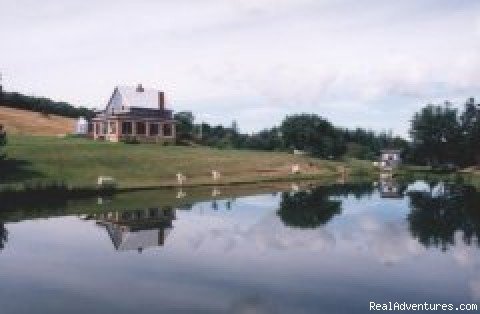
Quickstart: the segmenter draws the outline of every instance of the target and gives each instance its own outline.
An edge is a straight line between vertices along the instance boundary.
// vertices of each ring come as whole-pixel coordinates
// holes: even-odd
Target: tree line
[[[230,127],[219,125],[213,126],[207,123],[195,124],[195,119],[192,112],[178,112],[174,117],[177,122],[177,135],[179,143],[195,143],[220,148],[248,149],[270,151],[289,151],[298,150],[313,156],[328,159],[336,159],[344,156],[370,160],[376,159],[382,148],[393,148],[408,149],[407,141],[399,137],[393,136],[391,132],[380,132],[359,128],[352,130],[337,127],[321,116],[314,114],[297,114],[286,116],[280,125],[249,134],[240,132],[235,120]]]
[[[67,117],[76,118],[81,117],[92,118],[95,114],[93,110],[85,107],[76,107],[66,102],[62,102],[54,101],[48,98],[29,96],[14,92],[4,92],[0,87],[0,106],[8,107],[38,112],[44,114],[53,114]]]

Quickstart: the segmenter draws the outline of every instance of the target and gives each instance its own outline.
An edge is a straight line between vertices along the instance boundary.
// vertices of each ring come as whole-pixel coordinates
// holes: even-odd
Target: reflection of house
[[[159,246],[163,246],[166,238],[173,227],[172,222],[175,218],[175,214],[174,209],[170,208],[160,209],[162,208],[150,208],[143,210],[133,210],[109,212],[95,215],[97,223],[105,227],[114,245],[115,249],[120,251],[133,250],[141,251],[146,248]]]
[[[122,86],[116,87],[105,109],[93,118],[91,132],[93,132],[93,138],[117,142],[121,140],[133,139],[144,142],[153,142],[158,143],[169,142],[173,142],[176,136],[175,121],[173,120],[172,111],[165,108],[164,92],[145,88],[141,84],[136,87]]]
[[[399,166],[401,162],[401,151],[396,149],[383,149],[385,150],[381,150],[380,165],[380,167],[384,170],[391,170]]]
[[[403,190],[400,186],[395,180],[391,179],[381,179],[379,189],[380,187],[380,194],[382,198],[403,198]]]

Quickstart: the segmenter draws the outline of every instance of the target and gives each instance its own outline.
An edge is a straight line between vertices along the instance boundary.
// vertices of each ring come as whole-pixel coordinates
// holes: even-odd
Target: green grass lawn
[[[73,186],[95,186],[98,176],[113,176],[121,188],[167,186],[176,185],[176,173],[181,172],[187,176],[187,184],[196,185],[213,183],[210,170],[215,169],[221,172],[221,183],[250,182],[283,179],[292,179],[296,177],[315,177],[338,176],[340,167],[345,166],[350,167],[352,174],[368,174],[372,169],[369,162],[354,161],[344,162],[327,161],[303,156],[296,156],[287,153],[246,151],[242,150],[223,150],[201,147],[164,146],[152,144],[129,145],[120,143],[97,142],[88,139],[29,136],[12,136],[8,138],[6,149],[8,167],[0,179],[2,184],[19,184],[40,181],[62,181]],[[291,164],[299,163],[303,173],[295,176],[290,174]]]

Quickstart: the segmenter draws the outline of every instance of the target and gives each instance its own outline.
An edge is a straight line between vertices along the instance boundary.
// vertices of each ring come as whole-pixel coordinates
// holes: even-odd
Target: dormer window
[[[142,84],[138,84],[136,91],[140,93],[143,92],[144,92],[144,88],[143,88]]]

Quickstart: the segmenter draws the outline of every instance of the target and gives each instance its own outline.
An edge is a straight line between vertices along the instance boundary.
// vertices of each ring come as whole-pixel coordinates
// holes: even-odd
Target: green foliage
[[[300,114],[286,117],[281,125],[281,129],[286,146],[295,149],[303,150],[310,153],[314,156],[325,158],[336,158],[342,155],[346,152],[346,144],[341,131],[335,129],[331,123],[324,119],[314,114]]]
[[[54,114],[62,116],[76,118],[82,116],[88,118],[94,117],[94,111],[84,107],[77,107],[65,102],[58,102],[47,98],[28,96],[19,93],[11,92],[12,93],[3,92],[0,98],[0,106],[8,107],[39,112],[45,114]]]
[[[428,105],[414,115],[411,124],[410,134],[413,140],[412,153],[413,160],[419,163],[438,167],[446,164],[466,166],[477,164],[480,162],[480,105],[476,104],[474,98],[469,98],[466,103],[463,111],[459,114],[458,110],[453,108],[451,104],[447,102],[443,105]]]
[[[177,140],[181,141],[188,140],[192,140],[194,136],[194,116],[192,112],[188,111],[183,111],[185,112],[179,112],[174,114],[174,118],[177,122],[176,128]]]
[[[377,133],[371,130],[367,130],[362,128],[357,128],[353,130],[344,129],[343,131],[345,140],[348,143],[347,148],[346,157],[350,157],[367,160],[376,160],[378,157],[382,149],[390,148],[399,149],[406,153],[409,151],[409,143],[404,139],[400,137],[391,135],[391,132],[383,132]]]
[[[344,156],[370,160],[376,159],[383,148],[397,148],[407,151],[408,143],[399,137],[394,137],[389,133],[376,133],[372,131],[359,128],[352,130],[337,128],[320,116],[313,114],[300,114],[286,117],[280,127],[267,128],[255,133],[249,134],[240,133],[237,122],[234,120],[230,128],[219,125],[215,126],[204,123],[193,127],[193,134],[184,138],[193,138],[201,144],[219,148],[227,148],[248,149],[268,151],[291,151],[295,149],[303,150],[313,156],[330,159]],[[189,120],[179,116],[180,125],[184,125],[181,130],[192,130]]]

